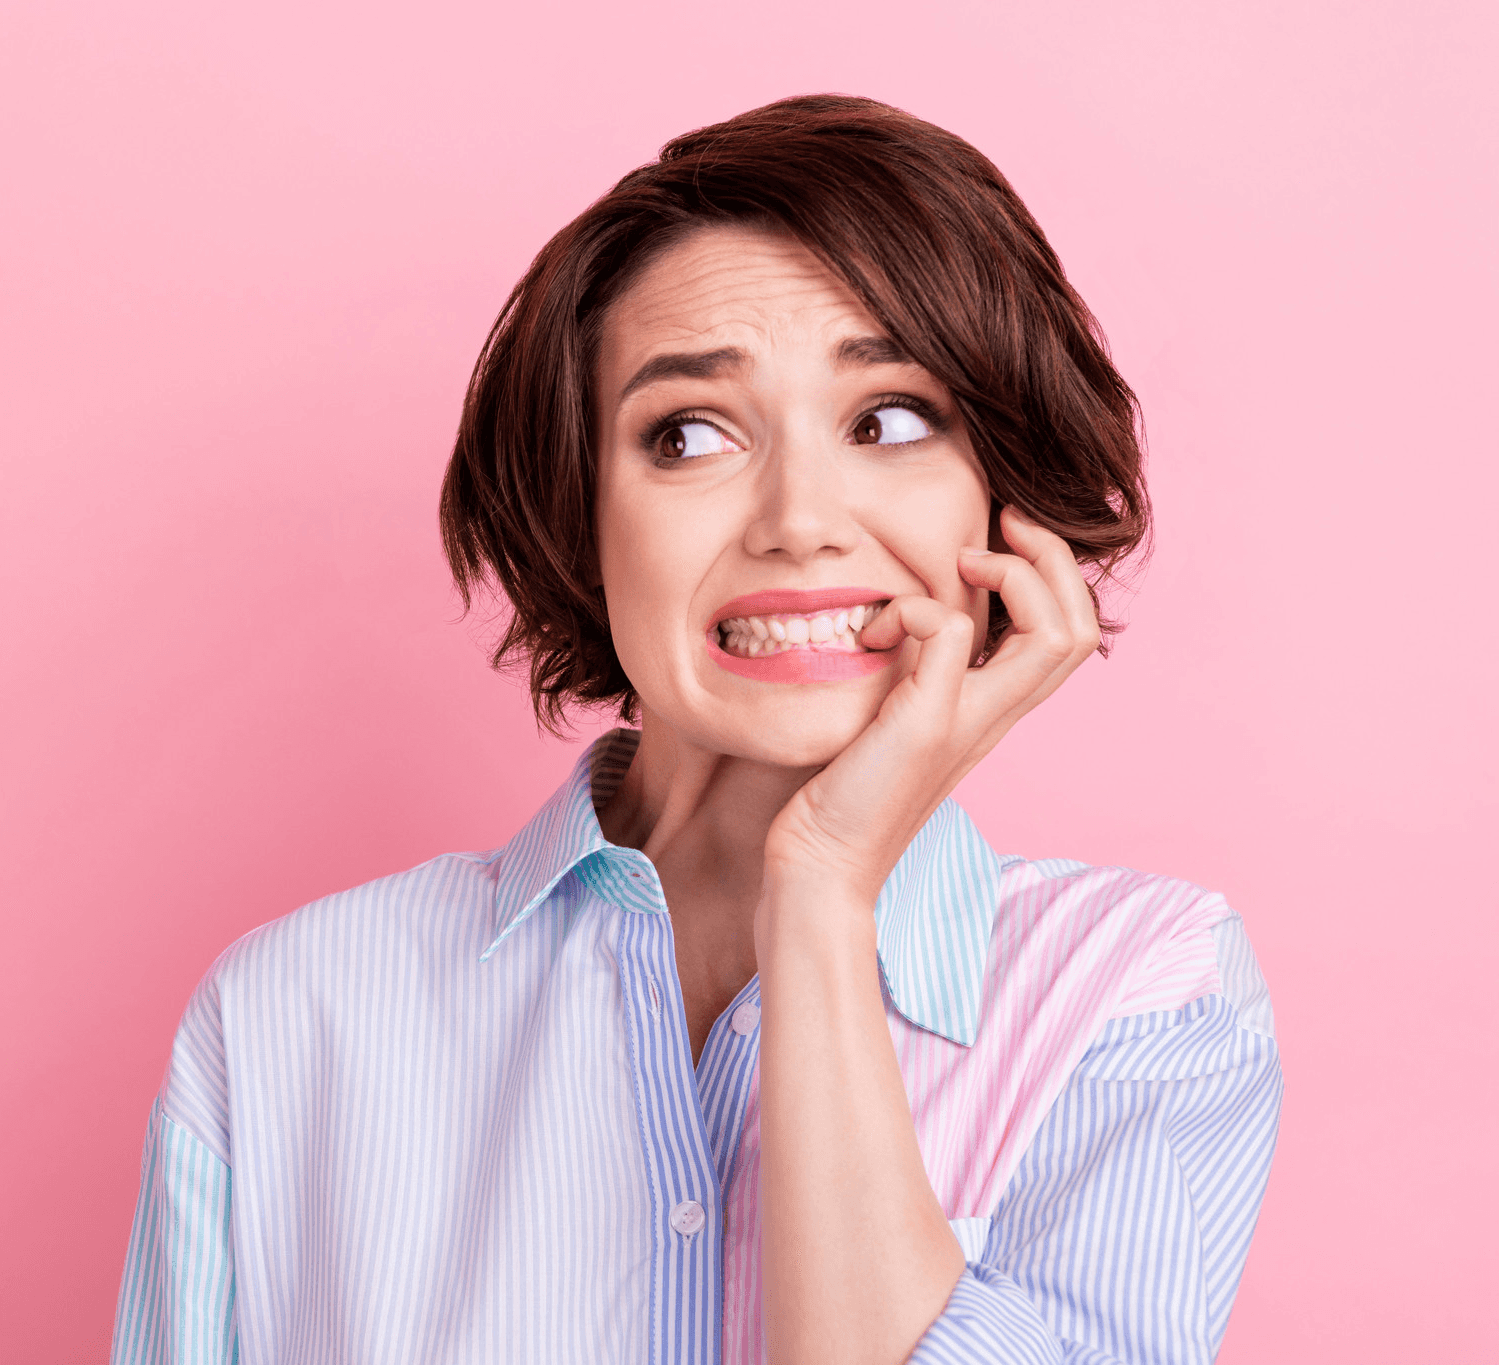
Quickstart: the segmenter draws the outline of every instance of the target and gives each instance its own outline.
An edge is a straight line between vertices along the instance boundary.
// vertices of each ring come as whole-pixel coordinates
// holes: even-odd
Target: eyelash
[[[667,414],[653,422],[642,434],[640,438],[643,448],[653,453],[656,465],[663,468],[687,463],[682,457],[664,457],[655,453],[662,437],[673,428],[692,422],[700,422],[723,431],[707,414],[697,410],[685,409]],[[909,394],[892,393],[876,396],[855,418],[855,424],[864,417],[883,408],[895,407],[911,411],[923,419],[936,435],[946,434],[950,426],[949,420],[929,401]]]
[[[690,410],[679,410],[657,419],[643,432],[640,438],[642,447],[654,454],[662,437],[671,429],[692,422],[700,422],[713,427],[717,430],[722,430],[711,418],[702,412]],[[670,459],[656,455],[656,463],[664,467],[685,462],[679,457]]]

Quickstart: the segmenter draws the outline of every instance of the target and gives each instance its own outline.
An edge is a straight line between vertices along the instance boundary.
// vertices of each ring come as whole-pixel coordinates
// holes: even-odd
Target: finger
[[[955,706],[972,650],[973,620],[967,614],[927,597],[909,595],[893,598],[872,622],[865,625],[860,638],[866,647],[880,650],[893,648],[906,636],[920,645],[914,670],[909,679],[918,689],[932,694],[932,701]]]
[[[1083,656],[1097,648],[1100,637],[1096,607],[1071,547],[1061,537],[1043,527],[1011,504],[1001,510],[1000,525],[1005,542],[1035,567],[1051,589],[1062,609],[1073,632],[1078,653]]]
[[[1005,709],[1035,695],[1055,675],[1057,685],[1080,657],[1072,626],[1049,584],[1034,565],[1017,555],[986,553],[964,554],[961,571],[968,581],[999,594],[1012,621],[993,657],[980,669],[972,670],[973,683],[993,708]]]

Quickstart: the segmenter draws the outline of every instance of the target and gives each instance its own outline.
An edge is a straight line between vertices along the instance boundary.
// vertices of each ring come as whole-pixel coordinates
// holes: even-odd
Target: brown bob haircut
[[[654,161],[630,173],[546,244],[508,299],[484,345],[471,379],[440,500],[443,545],[466,607],[487,582],[500,587],[512,608],[492,663],[525,663],[539,722],[558,731],[569,703],[610,705],[630,719],[637,699],[613,649],[603,589],[595,585],[595,456],[591,436],[595,371],[605,313],[646,264],[697,228],[745,224],[791,234],[849,288],[891,339],[950,391],[997,503],[1012,503],[1068,542],[1094,586],[1148,536],[1149,518],[1135,396],[1112,365],[1102,333],[1031,215],[998,169],[965,140],[895,108],[863,98],[823,95],[788,98],[673,139]],[[1009,622],[997,594],[991,597],[990,649]]]

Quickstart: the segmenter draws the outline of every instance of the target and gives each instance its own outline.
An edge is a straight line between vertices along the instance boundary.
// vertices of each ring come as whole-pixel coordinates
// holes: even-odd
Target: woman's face
[[[850,292],[790,238],[752,229],[714,228],[699,231],[659,257],[612,307],[604,325],[599,371],[597,537],[613,642],[650,725],[666,724],[689,744],[778,766],[807,767],[829,763],[873,719],[888,691],[913,662],[913,642],[884,654],[862,649],[859,624],[872,607],[898,594],[927,595],[971,614],[978,654],[987,621],[987,596],[958,577],[958,551],[989,544],[990,494],[944,386],[898,351]]]

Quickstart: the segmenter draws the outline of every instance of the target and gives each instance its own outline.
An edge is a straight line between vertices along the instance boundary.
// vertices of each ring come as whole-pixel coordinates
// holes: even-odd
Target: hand
[[[874,649],[894,648],[907,636],[919,644],[914,669],[892,688],[875,720],[832,762],[798,791],[772,824],[765,846],[766,883],[811,877],[826,887],[831,878],[872,906],[886,878],[920,828],[961,779],[1029,711],[1051,694],[1099,646],[1100,630],[1089,592],[1067,543],[1008,506],[999,519],[1004,540],[1016,553],[963,550],[957,567],[965,582],[999,593],[1012,619],[996,651],[982,667],[969,667],[974,645],[973,621],[968,614],[923,596],[897,596],[863,632],[863,643]]]

